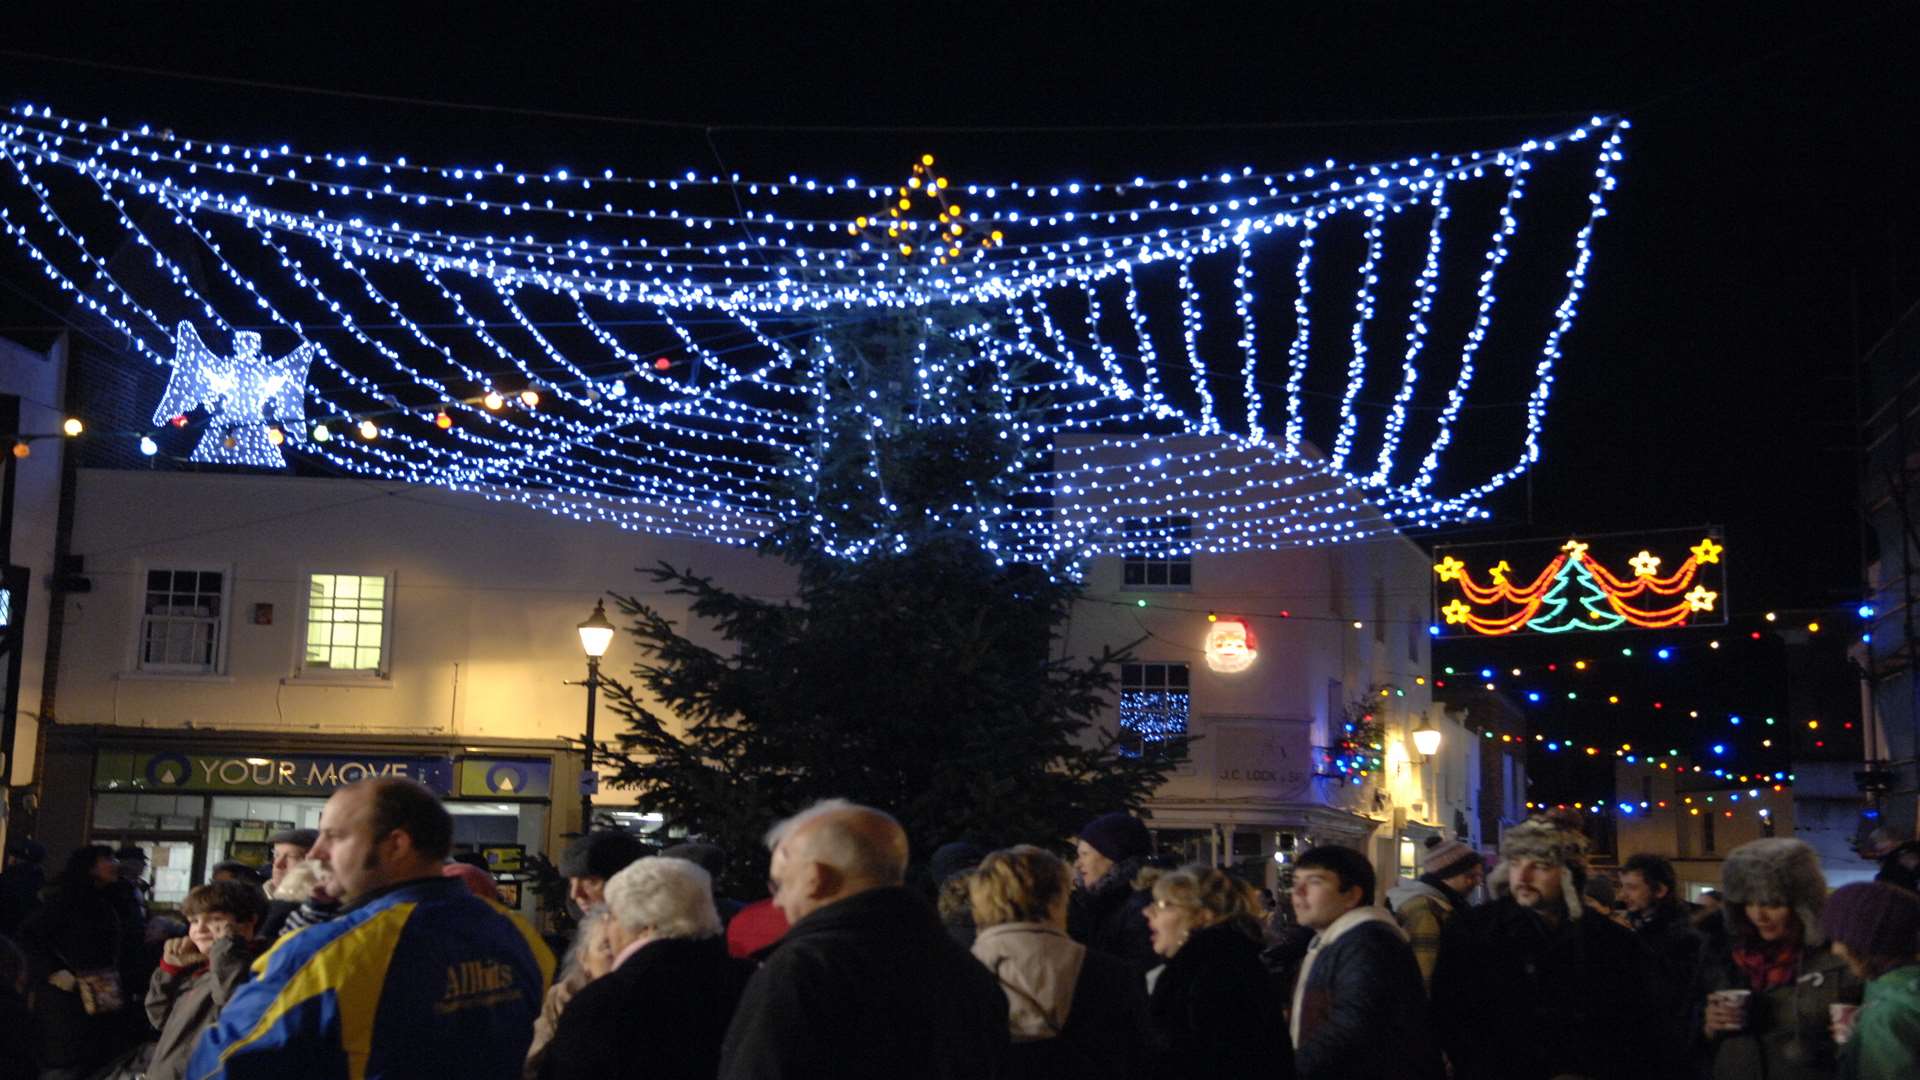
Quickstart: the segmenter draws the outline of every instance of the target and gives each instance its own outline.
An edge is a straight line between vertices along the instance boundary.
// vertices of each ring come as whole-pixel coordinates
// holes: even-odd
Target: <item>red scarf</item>
[[[1790,984],[1796,977],[1801,951],[1799,943],[1784,940],[1771,945],[1761,942],[1752,948],[1736,947],[1733,951],[1733,959],[1746,976],[1752,990],[1759,993]]]

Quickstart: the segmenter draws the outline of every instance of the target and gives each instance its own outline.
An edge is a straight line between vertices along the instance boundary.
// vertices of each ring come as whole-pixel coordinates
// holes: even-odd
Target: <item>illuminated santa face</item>
[[[1251,667],[1257,657],[1257,649],[1254,634],[1244,621],[1237,619],[1220,619],[1210,626],[1204,649],[1209,668],[1215,672],[1230,673],[1241,672]]]

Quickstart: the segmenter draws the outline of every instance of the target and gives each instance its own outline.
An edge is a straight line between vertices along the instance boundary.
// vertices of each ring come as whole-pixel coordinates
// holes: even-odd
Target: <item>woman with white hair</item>
[[[599,1080],[633,1071],[635,1047],[645,1048],[645,1071],[650,1080],[686,1077],[710,1080],[719,1070],[721,1043],[754,965],[728,956],[708,872],[691,862],[667,856],[637,859],[608,880],[605,895],[607,948],[613,952],[612,970],[580,990],[562,1013],[540,1074],[546,1080]]]

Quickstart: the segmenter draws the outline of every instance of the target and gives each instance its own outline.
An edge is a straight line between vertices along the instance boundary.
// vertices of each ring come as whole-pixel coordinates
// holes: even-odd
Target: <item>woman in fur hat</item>
[[[1729,853],[1722,867],[1723,919],[1706,927],[1709,937],[1694,995],[1697,1031],[1714,1080],[1763,1077],[1767,1080],[1811,1080],[1836,1076],[1836,1047],[1829,1030],[1829,1004],[1860,1001],[1861,984],[1828,946],[1820,918],[1828,892],[1816,852],[1803,841],[1772,837],[1745,844]],[[1750,992],[1743,1007],[1709,1002],[1709,995],[1729,990]]]

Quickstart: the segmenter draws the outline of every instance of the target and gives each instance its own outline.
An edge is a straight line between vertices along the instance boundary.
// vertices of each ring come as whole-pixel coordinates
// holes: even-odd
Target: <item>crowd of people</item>
[[[485,868],[452,859],[452,820],[433,793],[409,781],[381,778],[336,791],[314,829],[276,835],[268,880],[234,863],[188,894],[178,922],[151,912],[131,853],[82,847],[51,884],[34,876],[45,852],[11,848],[0,908],[0,1078],[495,1077],[501,1080],[606,1080],[610,1077],[1259,1078],[1883,1078],[1920,1076],[1920,895],[1898,876],[1829,891],[1812,848],[1791,838],[1754,841],[1727,855],[1715,910],[1688,905],[1666,860],[1635,855],[1612,882],[1590,872],[1580,822],[1546,815],[1506,830],[1496,867],[1455,839],[1431,843],[1418,878],[1381,893],[1371,861],[1344,846],[1315,846],[1293,859],[1284,895],[1269,897],[1222,867],[1157,863],[1146,825],[1124,812],[1099,816],[1079,831],[1071,864],[1041,846],[939,848],[921,887],[910,887],[907,834],[885,811],[829,799],[771,828],[767,899],[747,904],[715,893],[728,853],[698,842],[658,851],[629,833],[596,830],[571,843],[558,862],[579,920],[563,961],[499,896]]]

